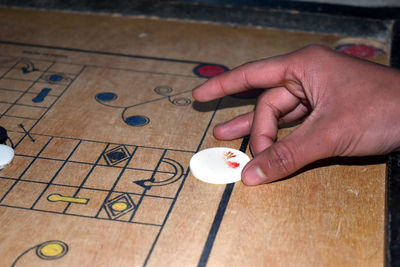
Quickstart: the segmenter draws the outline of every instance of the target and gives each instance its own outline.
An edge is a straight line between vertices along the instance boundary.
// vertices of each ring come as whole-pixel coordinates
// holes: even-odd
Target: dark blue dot
[[[142,116],[134,115],[136,116],[131,116],[124,119],[125,123],[132,126],[141,126],[145,125],[150,122],[149,118],[145,117],[146,116]]]
[[[115,162],[123,159],[127,157],[127,156],[124,152],[120,151],[114,151],[107,154],[107,155],[111,162]]]
[[[63,76],[56,74],[54,74],[50,76],[49,79],[50,81],[57,82],[61,81],[63,78]]]
[[[102,92],[104,93],[100,93],[96,95],[96,99],[102,101],[111,101],[116,99],[117,97],[118,96],[114,93],[110,92]]]

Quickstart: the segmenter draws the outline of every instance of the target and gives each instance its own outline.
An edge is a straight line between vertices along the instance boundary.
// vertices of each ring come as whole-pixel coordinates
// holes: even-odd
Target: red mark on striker
[[[236,162],[228,161],[226,162],[227,164],[230,168],[234,168],[234,169],[238,167],[240,164]]]
[[[229,151],[229,152],[224,153],[224,158],[226,163],[229,167],[234,169],[238,167],[240,164],[240,163],[232,161],[228,161],[232,158],[236,157],[237,156],[233,153]]]

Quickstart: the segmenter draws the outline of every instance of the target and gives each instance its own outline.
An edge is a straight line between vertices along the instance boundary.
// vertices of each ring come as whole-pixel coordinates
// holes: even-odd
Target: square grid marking
[[[35,149],[35,153],[27,153],[23,150],[19,150],[21,154],[16,154],[16,160],[10,167],[0,171],[0,182],[7,187],[0,192],[0,206],[26,209],[93,218],[150,225],[161,226],[170,208],[178,194],[178,188],[186,177],[188,173],[180,162],[186,164],[188,159],[195,152],[172,150],[161,148],[115,144],[68,138],[43,136],[38,134],[32,134],[34,140],[44,140],[34,145],[42,145]],[[96,161],[76,161],[81,157],[79,151],[86,150],[88,144],[101,149],[94,150],[98,154],[90,156]],[[145,151],[153,153],[155,162],[148,165],[155,167],[146,168],[137,161]],[[56,152],[55,148],[64,153],[58,158],[49,157]],[[16,176],[12,170],[20,170]],[[117,159],[117,164],[109,158]],[[175,168],[165,168],[166,164]],[[136,150],[140,152],[136,159]],[[171,155],[180,159],[171,159]],[[51,165],[51,172],[46,168]]]
[[[0,57],[0,91],[7,92],[0,101],[0,124],[9,125],[10,134],[13,138],[16,155],[16,159],[11,166],[0,172],[0,182],[6,186],[0,193],[0,206],[50,212],[61,214],[150,225],[161,227],[179,194],[179,190],[188,173],[188,160],[196,151],[118,144],[40,134],[31,134],[30,132],[78,77],[88,65],[67,63],[45,60],[31,60],[26,58]],[[36,190],[29,196],[29,185]],[[46,171],[46,166],[51,166],[52,172]],[[198,66],[204,63],[188,62]]]
[[[84,68],[84,65],[68,64],[67,63],[61,64],[53,61],[39,60],[32,60],[25,58],[20,58],[0,56],[0,124],[9,124],[16,125],[13,130],[23,132],[28,136],[30,131],[79,75]]]

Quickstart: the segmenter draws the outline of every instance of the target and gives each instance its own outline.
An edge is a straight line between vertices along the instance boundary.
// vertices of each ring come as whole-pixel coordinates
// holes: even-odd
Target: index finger
[[[279,56],[263,60],[247,63],[236,68],[228,72],[221,74],[210,79],[206,82],[193,90],[192,94],[195,100],[202,102],[210,101],[219,98],[229,95],[257,88],[269,88],[282,86],[285,82],[288,63],[286,56]]]

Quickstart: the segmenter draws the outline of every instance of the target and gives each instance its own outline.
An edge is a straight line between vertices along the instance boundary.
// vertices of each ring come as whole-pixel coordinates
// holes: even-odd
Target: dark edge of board
[[[387,165],[386,199],[385,230],[385,266],[400,266],[400,152],[396,152],[389,155]],[[392,32],[392,42],[391,61],[390,66],[400,70],[400,21],[395,21]]]
[[[174,19],[179,19],[246,26],[257,26],[304,31],[323,32],[329,34],[337,34],[355,37],[371,37],[385,41],[389,40],[387,35],[380,36],[384,32],[388,32],[394,17],[400,17],[400,8],[363,8],[347,6],[273,0],[268,1],[254,0],[250,1],[232,0],[211,1],[207,0],[199,1],[181,0],[173,1],[147,0],[129,1],[117,0],[113,1],[75,0],[43,0],[39,1],[19,0],[0,0],[0,7],[30,8],[44,10],[51,10],[122,15],[127,16],[143,16]]]
[[[281,11],[316,13],[365,18],[388,19],[393,19],[400,18],[400,7],[382,6],[362,6],[338,4],[326,3],[321,3],[302,1],[303,2],[289,0],[285,1],[279,0],[175,0],[170,0],[166,1],[160,0],[139,0],[135,1],[115,0],[103,0],[99,1],[93,0],[43,0],[39,1],[23,0],[0,0],[0,5],[34,8],[50,9],[69,10],[79,10],[89,12],[109,12],[128,13],[145,12],[153,11],[161,6],[166,5],[188,4],[200,7],[205,5],[209,5],[215,8],[228,7],[236,9],[256,8],[259,9],[273,9]]]
[[[231,184],[227,184],[222,195],[218,208],[209,232],[201,255],[199,260],[198,267],[204,267],[206,266],[216,238],[217,234],[225,213],[227,207],[232,193],[234,188],[234,183],[229,183]],[[249,136],[245,136],[241,144],[240,151],[245,153],[247,149],[249,142]]]

